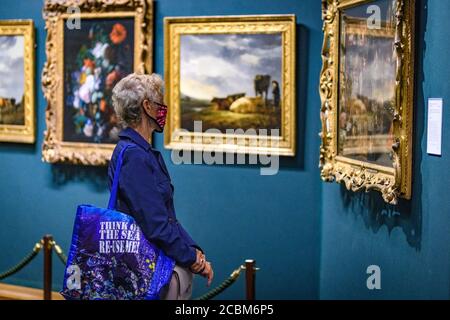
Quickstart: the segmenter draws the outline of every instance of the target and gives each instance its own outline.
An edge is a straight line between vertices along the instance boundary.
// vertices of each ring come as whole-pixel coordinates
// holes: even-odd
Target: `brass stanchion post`
[[[44,297],[43,295],[44,300],[51,300],[51,294],[52,290],[51,286],[52,282],[52,250],[53,252],[52,245],[53,239],[52,235],[46,235],[43,237],[44,257],[44,274],[43,285]]]
[[[246,299],[249,300],[255,300],[255,275],[256,271],[255,266],[256,263],[255,260],[252,260],[248,259],[250,260],[245,260],[246,280]]]

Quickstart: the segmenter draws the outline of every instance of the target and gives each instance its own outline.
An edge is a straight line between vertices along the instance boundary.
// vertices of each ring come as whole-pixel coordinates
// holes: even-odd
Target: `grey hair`
[[[124,127],[133,126],[139,123],[142,118],[142,104],[145,99],[152,100],[157,102],[162,101],[164,90],[164,82],[160,76],[154,73],[150,75],[146,74],[140,74],[132,73],[119,81],[113,89],[112,102],[120,123]]]

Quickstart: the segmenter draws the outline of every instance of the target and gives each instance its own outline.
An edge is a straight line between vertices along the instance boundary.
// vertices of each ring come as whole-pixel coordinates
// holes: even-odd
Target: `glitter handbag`
[[[69,255],[65,271],[62,295],[68,300],[108,300],[125,299],[150,300],[159,299],[159,291],[170,281],[175,262],[164,254],[164,252],[148,241],[133,218],[129,215],[115,210],[120,173],[124,154],[129,145],[126,145],[121,151],[118,158],[109,201],[107,209],[97,207],[89,205],[79,205],[77,209]]]

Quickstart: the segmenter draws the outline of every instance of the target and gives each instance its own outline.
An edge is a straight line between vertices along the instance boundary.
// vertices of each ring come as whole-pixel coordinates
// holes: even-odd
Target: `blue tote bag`
[[[121,151],[118,158],[107,210],[89,205],[80,205],[77,209],[71,245],[65,272],[62,294],[66,299],[101,300],[132,299],[158,299],[161,288],[170,281],[175,262],[158,248],[147,240],[134,219],[129,215],[115,210],[121,168],[125,151],[130,145],[126,145]]]

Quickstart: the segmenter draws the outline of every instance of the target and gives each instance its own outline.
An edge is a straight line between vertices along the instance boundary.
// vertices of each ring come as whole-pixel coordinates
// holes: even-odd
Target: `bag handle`
[[[117,199],[118,186],[119,182],[120,173],[123,161],[123,157],[125,152],[127,148],[131,146],[132,145],[125,145],[122,150],[121,150],[117,160],[116,168],[115,169],[113,183],[111,191],[108,205],[108,209],[110,210],[114,210],[116,205]]]

